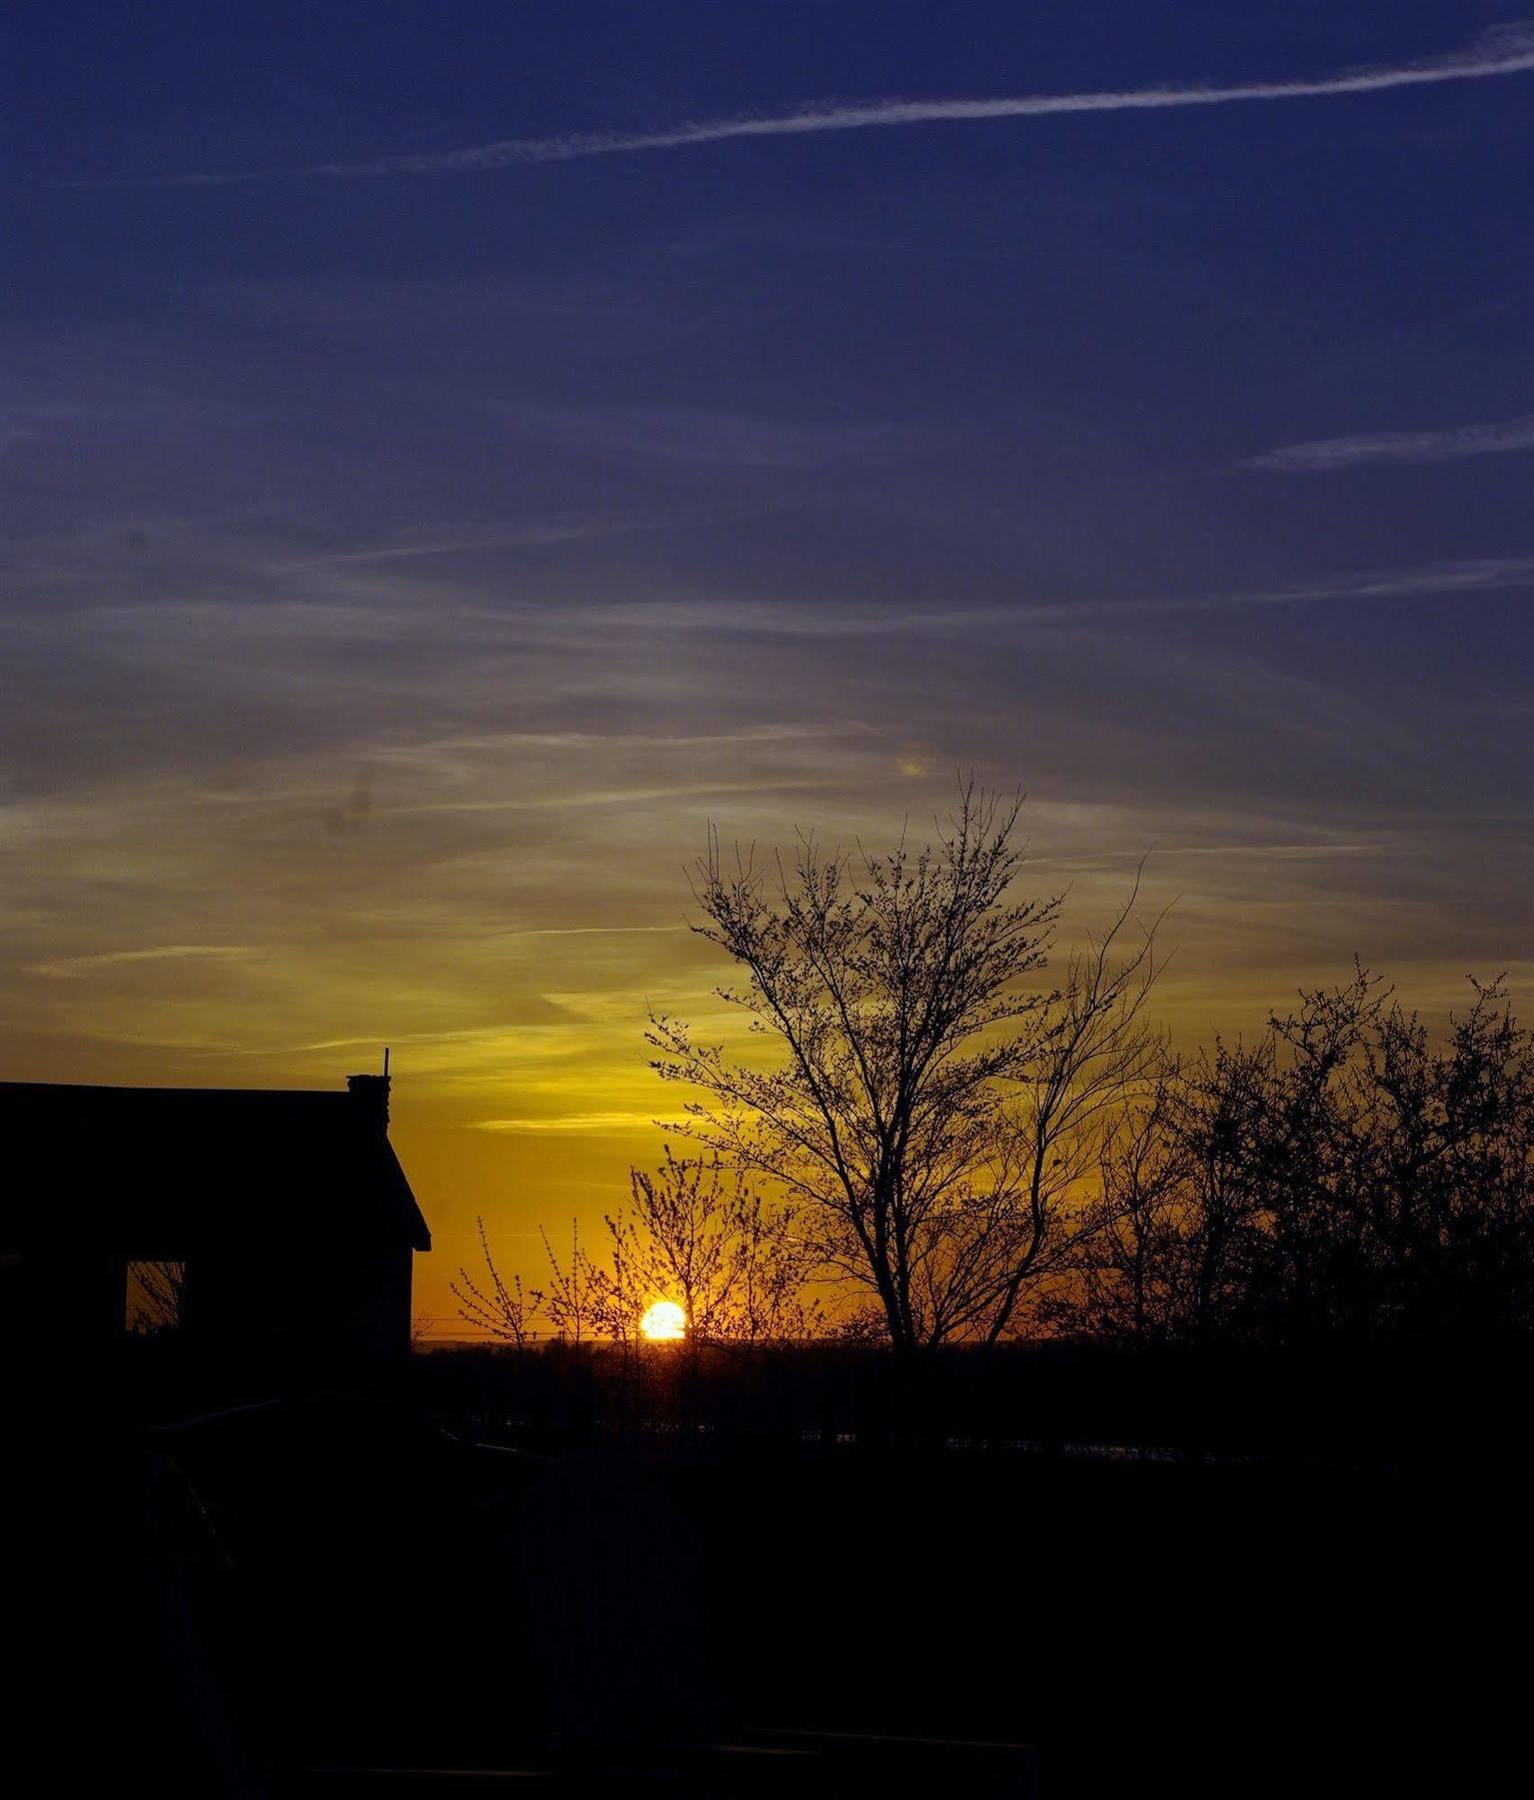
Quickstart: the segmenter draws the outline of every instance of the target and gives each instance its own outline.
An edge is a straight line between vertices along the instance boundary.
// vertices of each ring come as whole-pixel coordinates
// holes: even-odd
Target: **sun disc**
[[[651,1342],[678,1342],[684,1340],[686,1333],[686,1316],[684,1310],[674,1302],[662,1299],[651,1304],[642,1316],[639,1329],[642,1337]]]

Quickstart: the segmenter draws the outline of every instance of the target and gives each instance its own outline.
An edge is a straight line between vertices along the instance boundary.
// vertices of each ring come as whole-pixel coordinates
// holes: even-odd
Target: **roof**
[[[7,1174],[0,1206],[0,1251],[92,1243],[146,1260],[182,1258],[194,1246],[239,1240],[297,1247],[333,1238],[403,1240],[416,1250],[430,1249],[430,1234],[387,1135],[386,1081],[371,1077],[352,1091],[213,1090],[0,1083],[0,1151]]]

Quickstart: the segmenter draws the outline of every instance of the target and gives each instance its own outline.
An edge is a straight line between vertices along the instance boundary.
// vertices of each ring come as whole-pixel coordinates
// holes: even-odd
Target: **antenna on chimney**
[[[385,1046],[383,1053],[383,1074],[386,1079],[389,1073],[389,1068],[390,1052],[389,1047]]]

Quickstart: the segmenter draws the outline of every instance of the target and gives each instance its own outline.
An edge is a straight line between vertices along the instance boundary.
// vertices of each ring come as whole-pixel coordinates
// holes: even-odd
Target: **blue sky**
[[[711,970],[678,922],[705,824],[775,842],[802,826],[877,837],[942,808],[958,768],[1028,791],[1036,873],[1088,924],[1152,843],[1152,897],[1178,900],[1174,1009],[1232,1024],[1363,952],[1436,1007],[1469,970],[1529,975],[1534,516],[1534,33],[1513,5],[701,4],[77,5],[59,0],[11,14],[5,60],[5,472],[10,1073],[126,1079],[309,1081],[386,1036],[417,1075],[422,1137],[499,1119],[493,1154],[595,1196],[598,1158],[650,1108],[636,1030],[644,999],[705,995]],[[1353,91],[897,123],[878,104],[1335,84],[1367,69]],[[847,128],[728,135],[744,119],[794,121],[815,107]],[[703,142],[624,148],[704,122]]]

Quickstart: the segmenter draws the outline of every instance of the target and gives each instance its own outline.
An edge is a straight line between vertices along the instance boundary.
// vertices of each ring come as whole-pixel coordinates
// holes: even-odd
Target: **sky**
[[[725,841],[882,843],[945,812],[961,771],[1026,794],[1027,886],[1068,893],[1062,942],[1102,921],[1147,851],[1146,910],[1170,905],[1161,1015],[1181,1037],[1254,1028],[1302,984],[1344,979],[1357,952],[1434,1017],[1498,971],[1534,1012],[1534,29],[1518,4],[975,4],[485,0],[127,7],[57,0],[11,11],[3,51],[4,622],[1,1075],[11,1079],[329,1087],[393,1050],[395,1139],[437,1239],[417,1274],[419,1311],[451,1327],[450,1278],[482,1212],[504,1266],[537,1273],[536,1222],[599,1221],[661,1144],[641,1030],[649,1004],[713,1027],[715,952],[690,933],[686,870],[715,822]]]

